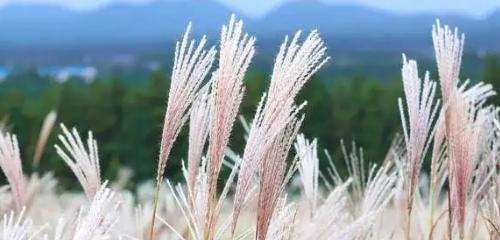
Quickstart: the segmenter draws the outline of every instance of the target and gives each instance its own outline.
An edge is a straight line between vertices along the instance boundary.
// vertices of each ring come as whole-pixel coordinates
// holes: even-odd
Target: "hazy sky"
[[[500,0],[215,0],[233,9],[253,17],[263,16],[271,11],[275,8],[289,1],[321,1],[326,3],[339,4],[355,4],[383,9],[399,13],[426,12],[456,12],[478,17],[484,16],[497,8],[500,8]],[[143,4],[156,0],[0,0],[0,5],[5,5],[11,3],[33,3],[44,4],[46,3],[59,5],[76,10],[92,10],[112,3],[121,2],[132,4]]]

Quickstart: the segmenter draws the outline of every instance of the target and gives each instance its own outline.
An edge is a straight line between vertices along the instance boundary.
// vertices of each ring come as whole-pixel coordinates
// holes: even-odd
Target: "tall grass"
[[[122,188],[129,175],[125,171],[115,185],[101,178],[98,144],[90,131],[85,144],[76,128],[69,130],[62,124],[56,151],[73,172],[85,193],[60,192],[56,190],[57,182],[50,173],[25,175],[21,166],[23,161],[16,137],[3,127],[0,132],[0,165],[9,185],[0,188],[0,211],[4,216],[0,234],[2,240],[52,239],[56,240],[125,239],[305,239],[500,239],[500,183],[498,163],[500,125],[497,107],[488,105],[487,99],[495,93],[490,85],[459,80],[464,37],[437,22],[432,30],[439,75],[438,81],[431,80],[428,72],[421,78],[416,60],[409,60],[403,54],[402,71],[404,96],[399,100],[403,137],[396,137],[381,165],[366,163],[362,149],[353,142],[350,150],[341,142],[348,173],[346,177],[339,174],[338,165],[325,150],[329,162],[324,165],[319,161],[318,139],[310,140],[299,132],[306,114],[302,110],[307,102],[297,103],[295,98],[301,89],[318,70],[330,60],[324,43],[317,31],[313,31],[303,38],[300,30],[291,38],[286,37],[278,50],[268,89],[262,96],[245,136],[231,136],[245,91],[243,79],[255,52],[255,38],[245,33],[242,21],[232,16],[227,24],[222,27],[219,46],[207,48],[205,36],[197,43],[189,39],[190,23],[181,41],[177,43],[158,159],[155,181],[143,183],[133,193]],[[185,182],[173,183],[164,179],[164,171],[174,144],[185,123],[189,125],[188,151],[181,170]],[[56,113],[52,111],[42,125],[33,165],[42,160],[46,142],[56,121]],[[232,137],[245,137],[247,144],[240,156],[228,147]],[[424,161],[430,161],[430,172],[422,171]],[[220,179],[224,169],[230,173],[225,182]],[[299,185],[299,195],[288,190]]]

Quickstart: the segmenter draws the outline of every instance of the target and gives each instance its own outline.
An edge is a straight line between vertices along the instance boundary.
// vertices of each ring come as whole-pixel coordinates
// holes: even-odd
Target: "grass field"
[[[384,158],[375,163],[365,161],[365,152],[353,142],[340,147],[344,162],[335,161],[326,150],[320,149],[316,138],[302,134],[307,101],[299,102],[297,96],[315,73],[327,62],[336,62],[327,55],[325,43],[317,31],[296,34],[285,38],[276,55],[269,84],[255,108],[255,114],[250,122],[239,117],[239,110],[245,95],[244,77],[255,52],[255,38],[246,34],[242,22],[233,17],[222,27],[219,45],[210,47],[204,37],[195,41],[190,39],[191,24],[176,46],[157,159],[142,159],[141,164],[156,166],[156,172],[151,174],[150,181],[139,184],[132,190],[128,189],[134,169],[121,167],[113,183],[102,173],[98,142],[92,133],[80,134],[77,129],[58,122],[56,112],[49,113],[43,123],[34,151],[32,173],[23,170],[30,158],[23,155],[15,133],[10,133],[7,125],[0,125],[0,165],[8,184],[0,189],[0,211],[4,216],[0,230],[2,240],[51,239],[57,240],[122,239],[422,239],[500,239],[500,183],[498,162],[500,125],[497,106],[489,105],[487,99],[497,94],[490,84],[463,81],[459,78],[462,61],[464,38],[461,33],[437,22],[431,29],[439,77],[435,82],[409,56],[403,55],[401,73],[404,92],[393,109],[399,109],[402,133],[394,138]],[[50,172],[38,169],[45,151],[55,151],[46,143],[56,127],[60,129],[54,149],[74,175],[69,181],[79,182],[82,192],[61,191],[57,180]],[[179,170],[184,181],[176,182],[165,179],[173,147],[185,125],[187,129],[185,160]],[[228,147],[235,136],[233,129],[240,123],[243,127],[244,149],[236,151]],[[328,160],[326,165],[319,165],[323,155]],[[421,168],[425,164],[429,166],[429,170]],[[347,174],[338,170],[345,167]]]

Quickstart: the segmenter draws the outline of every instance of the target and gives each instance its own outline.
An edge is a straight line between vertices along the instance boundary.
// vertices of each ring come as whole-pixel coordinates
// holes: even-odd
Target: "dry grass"
[[[135,194],[122,188],[130,175],[125,169],[114,185],[101,179],[98,146],[90,131],[85,145],[76,129],[69,130],[63,125],[56,150],[75,175],[85,193],[55,192],[57,181],[50,173],[26,175],[22,172],[20,150],[15,136],[0,128],[0,166],[9,184],[0,189],[0,213],[4,216],[1,228],[1,240],[52,239],[56,240],[125,239],[273,239],[500,239],[500,182],[498,165],[500,125],[496,107],[487,105],[486,99],[495,94],[490,85],[479,83],[471,87],[459,80],[459,74],[464,37],[437,22],[432,31],[439,74],[439,81],[432,81],[426,73],[422,79],[418,73],[417,62],[403,57],[402,72],[404,96],[399,102],[404,137],[395,139],[382,165],[365,164],[363,150],[353,143],[350,150],[341,143],[349,175],[340,177],[335,163],[330,159],[328,166],[320,167],[316,140],[310,141],[299,132],[304,118],[302,110],[305,103],[295,103],[295,97],[313,74],[328,61],[325,44],[317,32],[313,31],[302,41],[300,31],[290,39],[286,38],[278,51],[268,91],[263,95],[251,124],[247,127],[247,144],[241,156],[227,148],[244,92],[243,78],[255,51],[255,38],[244,33],[243,24],[233,16],[222,28],[219,47],[205,48],[205,36],[198,44],[189,40],[190,24],[181,41],[177,43],[155,181],[140,184]],[[186,181],[175,184],[163,179],[164,169],[177,136],[189,118],[189,148],[182,172]],[[50,113],[43,125],[34,158],[35,166],[42,157],[47,139],[56,121],[55,113]],[[232,171],[225,183],[220,181],[219,174],[224,167]],[[287,191],[289,184],[300,186],[301,194],[291,194]],[[430,161],[431,169],[429,174],[420,170],[424,161]],[[208,79],[212,65],[217,58],[217,66]],[[439,83],[443,100],[437,99]]]

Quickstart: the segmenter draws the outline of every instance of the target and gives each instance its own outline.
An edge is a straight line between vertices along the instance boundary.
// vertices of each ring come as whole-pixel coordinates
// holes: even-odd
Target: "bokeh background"
[[[189,21],[193,23],[195,38],[207,33],[210,44],[217,44],[220,27],[234,13],[245,21],[247,32],[257,37],[257,54],[245,79],[247,90],[241,110],[242,117],[251,120],[258,100],[267,87],[274,56],[285,35],[290,35],[301,28],[305,33],[317,28],[327,44],[332,60],[308,83],[299,98],[308,102],[303,130],[307,137],[317,137],[321,148],[328,148],[336,162],[342,159],[340,144],[341,138],[349,145],[353,140],[364,149],[366,162],[381,162],[392,139],[401,130],[396,98],[402,96],[400,69],[402,52],[418,60],[420,69],[430,71],[432,79],[438,78],[432,49],[431,26],[438,17],[443,23],[458,27],[467,34],[461,78],[492,83],[496,89],[500,89],[500,0],[494,0],[308,0],[16,0],[0,0],[0,123],[19,136],[25,169],[34,171],[31,160],[44,116],[51,110],[56,110],[60,121],[69,126],[77,126],[80,132],[93,131],[99,143],[103,177],[114,180],[123,166],[132,169],[134,184],[154,177],[175,41],[180,38]],[[71,187],[77,182],[53,148],[59,128],[51,137],[39,168],[53,171],[61,181],[62,186]],[[166,170],[168,177],[179,180],[181,163],[187,152],[186,127],[177,142]],[[244,131],[240,123],[236,123],[230,145],[235,152],[241,152],[244,146]],[[500,105],[500,97],[494,97],[492,101]]]

